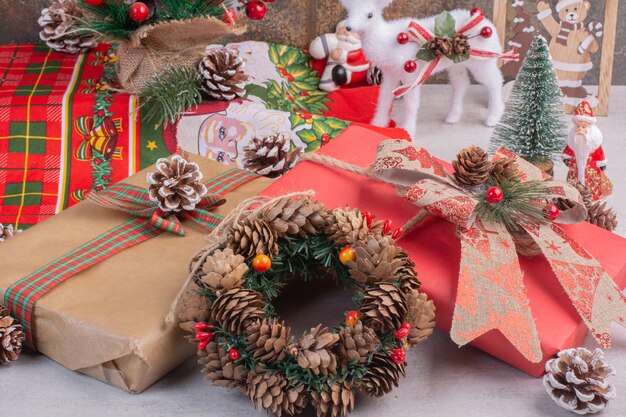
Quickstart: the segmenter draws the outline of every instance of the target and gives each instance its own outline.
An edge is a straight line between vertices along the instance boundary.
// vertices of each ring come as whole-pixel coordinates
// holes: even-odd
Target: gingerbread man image
[[[593,68],[592,57],[599,49],[598,38],[602,36],[602,24],[595,21],[585,24],[591,5],[590,1],[580,0],[558,0],[555,7],[557,14],[556,19],[549,4],[543,0],[537,3],[538,12],[537,17],[551,36],[551,40],[549,46],[560,87],[564,96],[563,100],[567,111],[572,112],[580,101],[588,98],[588,93],[582,85],[586,73]]]

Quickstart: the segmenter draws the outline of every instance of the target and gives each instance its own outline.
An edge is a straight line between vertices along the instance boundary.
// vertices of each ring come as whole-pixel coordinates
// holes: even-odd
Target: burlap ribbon
[[[450,337],[459,345],[464,345],[493,329],[500,331],[529,361],[538,362],[543,358],[540,344],[525,288],[513,237],[505,226],[489,219],[477,212],[478,198],[472,191],[458,186],[437,160],[425,150],[402,141],[391,140],[380,143],[371,172],[379,179],[395,185],[402,196],[430,214],[446,220],[456,225],[461,244],[461,261],[456,302]],[[548,191],[544,199],[565,198],[578,203],[571,209],[562,212],[556,221],[521,225],[538,246],[574,307],[601,346],[610,348],[610,325],[613,320],[623,325],[626,318],[626,299],[614,282],[594,258],[559,227],[558,223],[577,223],[585,220],[586,212],[580,195],[573,187],[561,182],[545,181]],[[519,165],[522,181],[544,181],[544,177],[539,169],[510,153],[500,150],[494,159],[509,157],[516,158]]]

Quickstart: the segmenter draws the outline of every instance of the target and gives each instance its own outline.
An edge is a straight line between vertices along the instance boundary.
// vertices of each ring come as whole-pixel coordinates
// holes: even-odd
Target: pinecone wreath
[[[4,365],[10,362],[17,360],[22,350],[22,345],[25,339],[25,334],[22,327],[10,314],[9,310],[0,305],[0,365]]]
[[[366,78],[366,81],[368,85],[372,86],[376,86],[381,84],[382,83],[383,73],[378,67],[372,66],[368,71]]]
[[[201,76],[201,83],[203,90],[215,99],[229,101],[244,96],[245,92],[245,87],[251,77],[245,72],[245,63],[237,50],[226,48],[219,48],[217,49],[210,49],[201,61],[199,65],[199,72]]]
[[[476,146],[471,146],[461,150],[457,156],[456,160],[452,161],[452,165],[454,169],[454,178],[461,184],[470,187],[476,186],[485,183],[492,171],[490,162],[487,154],[483,149]]]
[[[249,170],[263,176],[271,178],[278,178],[295,166],[299,157],[303,150],[299,147],[292,150],[290,140],[281,134],[277,134],[272,136],[267,136],[263,138],[254,138],[250,144],[244,148],[244,167]]]
[[[551,398],[561,407],[578,414],[598,413],[605,408],[609,400],[615,398],[616,392],[614,387],[605,379],[609,376],[615,374],[614,368],[605,361],[603,352],[599,349],[592,352],[584,348],[573,348],[559,352],[557,358],[549,360],[546,364],[546,373],[543,378],[543,384]]]
[[[197,164],[186,160],[181,155],[176,155],[170,160],[164,158],[160,159],[156,162],[156,171],[148,174],[147,179],[149,186],[149,194],[151,201],[156,202],[159,208],[166,212],[179,212],[185,210],[193,210],[207,192],[207,188],[201,181],[203,176]]]
[[[21,229],[14,229],[13,225],[9,224],[10,225],[4,225],[0,222],[0,242],[2,242],[8,239],[13,238],[15,234],[21,233]]]
[[[77,4],[75,0],[58,0],[53,2],[50,6],[42,10],[38,23],[42,29],[39,34],[41,39],[51,48],[56,51],[74,54],[84,53],[97,45],[94,35],[77,31],[76,25],[76,21],[84,17],[82,10]]]

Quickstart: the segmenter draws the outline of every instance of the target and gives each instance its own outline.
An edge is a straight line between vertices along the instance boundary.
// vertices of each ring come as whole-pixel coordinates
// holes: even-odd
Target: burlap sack
[[[133,93],[139,93],[144,85],[153,77],[174,64],[189,66],[196,66],[202,56],[207,45],[228,34],[239,34],[245,32],[245,27],[239,26],[233,27],[216,18],[208,17],[203,17],[184,21],[173,21],[142,27],[133,34],[130,40],[119,42],[117,67],[118,79],[123,88]]]

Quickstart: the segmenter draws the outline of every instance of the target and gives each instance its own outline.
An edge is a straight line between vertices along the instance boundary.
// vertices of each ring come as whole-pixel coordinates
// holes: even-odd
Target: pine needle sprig
[[[479,203],[476,209],[476,213],[480,217],[490,221],[502,224],[509,230],[514,232],[520,230],[522,225],[534,224],[547,221],[545,217],[541,201],[545,201],[545,196],[549,194],[549,188],[542,182],[538,181],[518,182],[514,180],[507,180],[497,185],[503,190],[503,199],[500,203],[494,204],[489,203],[486,198],[486,193],[481,193],[478,195]]]
[[[218,18],[223,15],[225,10],[224,0],[160,0],[156,13],[156,18],[158,21],[183,20],[209,16]]]
[[[195,69],[180,65],[176,65],[169,68],[162,73],[156,76],[145,85],[140,94],[143,106],[147,109],[146,114],[146,121],[155,123],[157,125],[171,123],[176,123],[185,112],[199,105],[203,99],[200,90],[199,75]]]
[[[77,33],[89,33],[94,34],[102,40],[124,40],[129,39],[134,32],[142,25],[134,21],[130,17],[130,5],[123,1],[107,1],[99,6],[93,6],[87,3],[83,0],[80,0],[79,5],[90,17],[83,18],[78,24],[76,30]],[[142,24],[150,23],[154,20],[154,16],[148,21]]]

